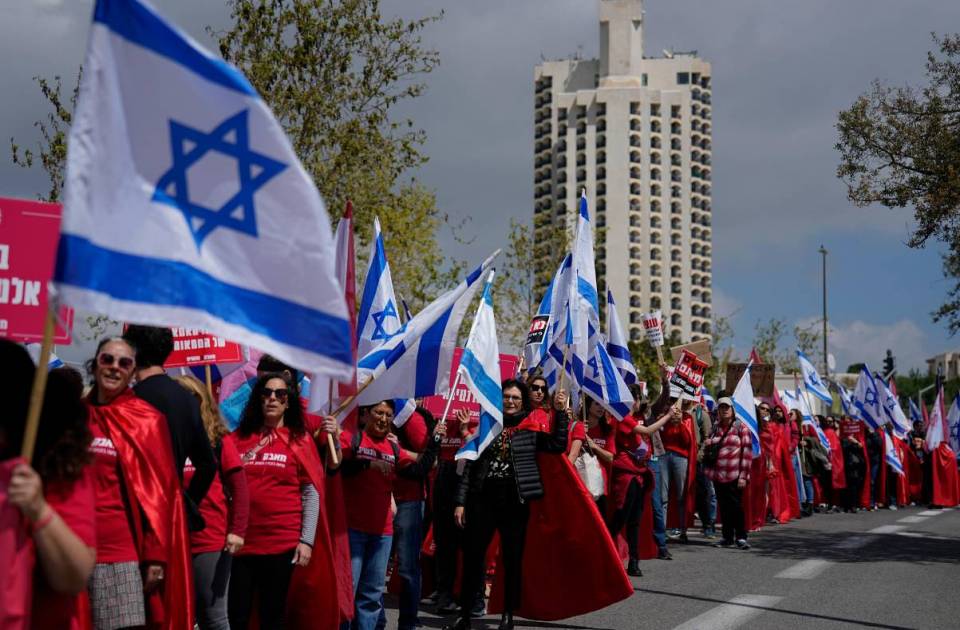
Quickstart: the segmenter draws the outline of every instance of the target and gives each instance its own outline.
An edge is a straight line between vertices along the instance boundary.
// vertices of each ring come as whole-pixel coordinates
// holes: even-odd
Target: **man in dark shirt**
[[[206,494],[214,478],[217,468],[212,449],[203,426],[199,405],[194,397],[165,373],[163,365],[173,348],[173,337],[170,329],[136,325],[130,325],[122,337],[136,349],[137,384],[134,388],[135,393],[165,415],[170,431],[176,470],[182,481],[185,461],[188,457],[196,470],[185,493],[185,504],[191,532],[203,529],[204,524],[197,507]]]

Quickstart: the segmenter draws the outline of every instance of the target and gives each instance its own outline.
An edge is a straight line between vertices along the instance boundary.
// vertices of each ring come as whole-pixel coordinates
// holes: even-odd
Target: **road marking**
[[[853,536],[837,544],[838,549],[848,550],[857,549],[864,546],[870,542],[870,538],[865,536]]]
[[[676,627],[675,630],[731,630],[742,625],[751,619],[765,612],[762,608],[771,608],[784,598],[778,596],[758,595],[748,595],[736,596],[727,603],[716,607]]]
[[[921,516],[908,516],[897,520],[898,523],[920,523],[926,521],[928,517]]]
[[[897,532],[896,535],[912,538],[920,538],[930,540],[935,540],[952,541],[956,539],[947,537],[937,536],[923,533],[911,532]]]
[[[810,559],[799,562],[775,575],[776,578],[791,579],[812,579],[825,570],[831,563],[823,559]]]
[[[885,525],[873,529],[868,531],[868,533],[873,534],[892,534],[900,531],[907,528],[905,526],[889,525]]]
[[[919,512],[918,516],[928,517],[937,516],[943,513],[944,510],[925,510],[927,511]]]

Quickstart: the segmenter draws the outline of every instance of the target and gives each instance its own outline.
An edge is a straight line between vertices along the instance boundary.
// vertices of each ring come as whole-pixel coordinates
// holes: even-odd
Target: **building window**
[[[644,87],[648,86],[648,74],[646,73],[642,73],[641,78],[641,85]]]
[[[671,117],[674,118],[680,118],[681,116],[681,106],[677,105],[672,105],[671,108]]]
[[[650,106],[650,116],[659,117],[661,114],[661,108],[660,104],[656,103],[652,103]]]
[[[678,72],[677,75],[677,85],[686,85],[690,84],[690,74],[687,72]]]

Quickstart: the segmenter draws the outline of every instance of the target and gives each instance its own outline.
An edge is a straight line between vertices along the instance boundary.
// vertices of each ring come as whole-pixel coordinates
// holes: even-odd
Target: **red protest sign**
[[[471,421],[479,421],[480,406],[465,383],[461,380],[456,389],[451,392],[452,400],[448,414],[448,418],[452,418],[459,409],[467,409],[471,416]],[[500,354],[500,360],[501,380],[514,378],[519,364],[519,356]],[[439,421],[446,407],[447,397],[435,395],[424,398],[422,406],[430,411]],[[451,370],[450,381],[451,387],[455,379],[463,349],[455,348]]]
[[[48,304],[48,285],[53,275],[61,218],[61,205],[25,200],[0,198],[0,337],[6,337],[21,343],[41,341]],[[58,314],[58,322],[53,342],[57,344],[70,344],[73,319],[73,309],[61,308]]]
[[[242,361],[242,350],[239,344],[227,341],[221,337],[195,329],[176,327],[172,328],[174,338],[174,350],[163,366],[167,368],[186,367],[219,363],[233,363]]]
[[[698,394],[702,385],[707,364],[701,360],[694,354],[686,350],[682,350],[679,358],[675,366],[669,381],[670,384],[680,388],[683,393],[689,396],[694,396]]]

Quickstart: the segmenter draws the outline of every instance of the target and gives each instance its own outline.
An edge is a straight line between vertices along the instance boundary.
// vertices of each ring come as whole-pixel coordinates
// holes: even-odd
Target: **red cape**
[[[923,464],[912,449],[907,446],[906,451],[906,456],[903,462],[907,472],[908,490],[909,501],[920,503],[922,500],[924,475]]]
[[[778,467],[783,477],[783,486],[786,498],[785,505],[781,505],[781,513],[777,519],[784,523],[800,517],[800,503],[798,491],[798,484],[791,451],[790,438],[790,429],[787,424],[775,423],[780,433],[779,463]]]
[[[292,441],[284,428],[276,432],[287,444],[291,451],[305,470],[320,496],[320,512],[310,563],[305,567],[297,567],[293,573],[287,599],[287,625],[291,628],[305,628],[325,630],[335,630],[339,627],[341,611],[341,596],[335,568],[334,554],[329,529],[324,525],[328,524],[325,472],[314,442],[308,435]]]
[[[939,446],[927,455],[932,459],[931,465],[932,477],[932,504],[941,507],[952,507],[960,503],[958,499],[958,473],[956,455],[946,442],[941,442]]]
[[[540,452],[537,459],[544,490],[543,498],[530,502],[530,512],[524,551],[520,609],[513,612],[527,619],[550,621],[586,614],[627,598],[633,593],[633,587],[625,572],[606,527],[590,495],[585,489],[565,455]],[[492,613],[502,612],[503,586],[502,563],[499,562],[488,609]]]
[[[904,475],[894,475],[896,486],[896,497],[898,505],[903,506],[909,504],[909,477],[910,471],[907,465],[907,447],[905,441],[894,436],[892,438],[895,450],[898,457],[903,465],[905,473]]]
[[[90,421],[97,423],[115,446],[131,510],[134,514],[142,512],[166,557],[165,577],[162,587],[148,598],[148,627],[193,630],[194,594],[192,584],[192,559],[183,504],[181,483],[175,467],[170,433],[165,417],[148,403],[140,399],[130,390],[103,406],[89,405]],[[142,545],[144,538],[139,518],[132,518],[137,545]]]
[[[846,485],[844,463],[842,446],[838,435],[835,429],[831,428],[822,429],[830,445],[831,477],[833,491],[844,489]],[[839,502],[835,499],[831,499],[834,504]]]
[[[679,516],[673,489],[671,490],[666,517],[666,524],[667,528],[685,529],[694,525],[694,513],[696,509],[696,479],[697,457],[697,447],[693,417],[685,413],[681,422],[688,437],[689,447],[685,456],[687,460],[687,466],[685,502],[685,524],[679,523]]]
[[[35,558],[34,545],[30,531],[20,509],[7,502],[7,489],[14,467],[23,462],[20,457],[0,462],[0,561],[4,569],[0,573],[0,628],[25,629],[30,627],[31,599]]]
[[[750,479],[743,490],[742,499],[745,526],[748,531],[757,531],[762,527],[765,521],[767,501],[765,471],[765,465],[762,457],[757,457],[752,460],[751,465]]]

